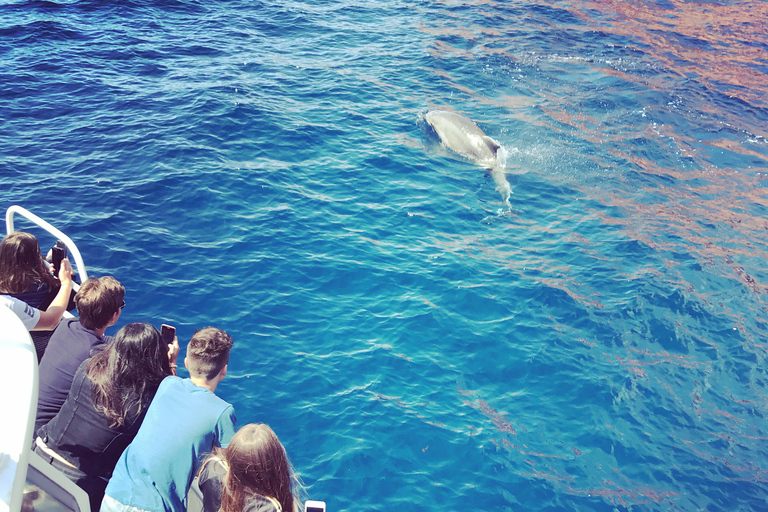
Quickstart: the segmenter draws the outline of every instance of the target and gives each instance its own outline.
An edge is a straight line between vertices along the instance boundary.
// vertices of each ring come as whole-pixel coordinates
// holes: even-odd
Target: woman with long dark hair
[[[38,430],[35,451],[90,494],[91,510],[98,510],[109,478],[122,452],[136,435],[159,384],[165,377],[174,374],[179,346],[176,338],[172,344],[164,343],[157,329],[147,323],[130,323],[119,330],[114,339],[103,351],[82,363],[76,373],[66,401],[57,415],[48,423]]]
[[[244,426],[235,434],[226,449],[217,448],[204,462],[200,471],[198,483],[203,494],[204,512],[295,512],[302,509],[299,493],[303,487],[295,475],[284,448],[269,425],[252,423]]]
[[[4,305],[14,311],[28,330],[33,331],[32,338],[40,362],[53,330],[57,327],[65,311],[74,309],[71,266],[68,259],[63,259],[58,276],[54,277],[47,262],[43,257],[35,235],[22,231],[13,231],[0,241],[0,307]]]
[[[45,310],[60,287],[60,283],[52,274],[48,263],[43,257],[35,236],[29,233],[21,231],[13,231],[0,241],[0,293],[14,297],[25,302],[32,307]]]

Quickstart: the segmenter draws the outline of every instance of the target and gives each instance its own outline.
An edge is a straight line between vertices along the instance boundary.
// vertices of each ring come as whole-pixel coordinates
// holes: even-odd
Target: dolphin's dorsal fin
[[[494,154],[495,155],[500,147],[502,145],[492,138],[484,134],[483,139]]]

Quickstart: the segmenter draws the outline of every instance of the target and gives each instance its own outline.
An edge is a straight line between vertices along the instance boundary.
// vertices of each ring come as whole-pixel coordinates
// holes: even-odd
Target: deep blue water
[[[92,275],[114,274],[128,289],[122,320],[177,324],[183,348],[196,328],[214,324],[232,333],[236,344],[220,394],[235,405],[240,423],[266,422],[276,430],[312,498],[326,500],[329,511],[768,510],[768,372],[768,188],[768,2],[648,0],[644,1],[344,0],[290,1],[0,0],[0,207],[20,204],[59,227],[77,243]],[[420,116],[433,107],[461,112],[505,146],[513,209],[505,208],[487,172],[434,143]]]

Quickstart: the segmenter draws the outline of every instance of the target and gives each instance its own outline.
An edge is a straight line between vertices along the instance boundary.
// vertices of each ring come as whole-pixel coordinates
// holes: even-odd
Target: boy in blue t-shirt
[[[217,385],[226,375],[230,349],[233,344],[232,338],[223,330],[208,327],[196,331],[189,343],[184,363],[190,373],[189,380],[170,375],[162,381],[135,438],[122,454],[107,486],[100,512],[185,512],[187,492],[203,458],[216,446],[226,447],[236,430],[234,408],[214,393]]]

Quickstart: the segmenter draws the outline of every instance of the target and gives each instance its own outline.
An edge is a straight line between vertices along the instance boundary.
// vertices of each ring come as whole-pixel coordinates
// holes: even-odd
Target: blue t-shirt
[[[192,480],[205,456],[216,446],[226,447],[236,430],[236,419],[233,407],[208,389],[195,385],[191,380],[169,375],[160,385],[137,435],[121,456],[106,489],[106,494],[122,504],[153,512],[186,512],[186,496]]]

